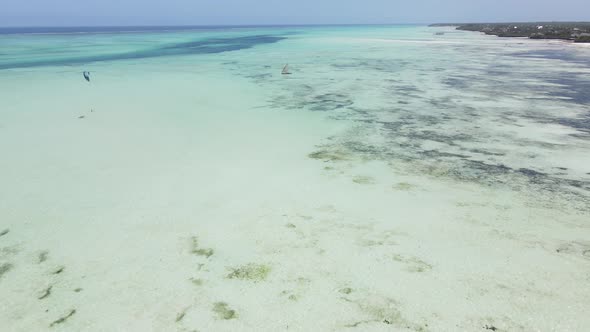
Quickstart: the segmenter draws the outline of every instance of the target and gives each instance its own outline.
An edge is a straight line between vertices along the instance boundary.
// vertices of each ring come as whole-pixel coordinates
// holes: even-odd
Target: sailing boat
[[[289,75],[292,73],[287,69],[289,69],[288,66],[290,65],[286,64],[283,68],[282,72],[280,73],[283,75]]]
[[[85,71],[84,70],[83,75],[86,81],[90,82],[90,72]]]

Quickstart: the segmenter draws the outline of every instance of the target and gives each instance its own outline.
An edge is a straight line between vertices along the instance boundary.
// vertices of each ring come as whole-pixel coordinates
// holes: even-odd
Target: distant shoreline
[[[429,27],[454,27],[458,30],[469,31],[476,31],[484,33],[488,35],[494,35],[500,37],[524,37],[532,39],[546,39],[565,40],[572,41],[576,43],[590,43],[590,22],[530,22],[524,23],[515,22],[513,23],[466,23],[462,24],[452,23],[433,24]]]

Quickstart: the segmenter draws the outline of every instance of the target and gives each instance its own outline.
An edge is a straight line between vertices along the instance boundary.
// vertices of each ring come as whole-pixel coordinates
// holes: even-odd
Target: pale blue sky
[[[89,25],[229,25],[252,24],[342,24],[377,23],[414,23],[503,21],[590,20],[589,0],[409,0],[402,1],[390,0],[252,0],[2,0],[0,7],[0,26],[48,26]]]

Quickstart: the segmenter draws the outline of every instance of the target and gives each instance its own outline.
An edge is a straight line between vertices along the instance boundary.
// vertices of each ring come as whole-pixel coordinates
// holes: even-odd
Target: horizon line
[[[547,21],[539,20],[537,21],[515,21],[479,22],[475,21],[451,22],[394,23],[310,23],[276,24],[272,23],[262,24],[151,24],[129,25],[50,25],[10,25],[4,26],[0,25],[0,29],[38,28],[157,28],[161,27],[178,28],[229,28],[233,27],[237,28],[260,27],[286,27],[341,26],[377,26],[400,25],[421,25],[425,26],[434,25],[447,25],[451,26],[455,25],[472,24],[502,24],[525,23],[590,23],[590,21]]]
[[[434,24],[432,23],[426,23],[421,23],[310,23],[276,24],[272,23],[258,24],[157,24],[111,25],[35,25],[16,25],[4,26],[0,25],[0,28],[72,28],[79,27],[87,28],[110,27],[262,27],[266,26],[271,27],[278,27],[282,26],[286,27],[293,26],[352,26],[375,25],[423,25]]]

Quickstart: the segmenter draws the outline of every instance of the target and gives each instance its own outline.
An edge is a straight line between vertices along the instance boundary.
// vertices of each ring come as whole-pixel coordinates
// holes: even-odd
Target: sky
[[[590,21],[589,0],[383,0],[179,0],[0,0],[0,26],[77,26],[140,25],[256,25],[279,24],[370,24],[393,23],[436,23],[534,21]]]

